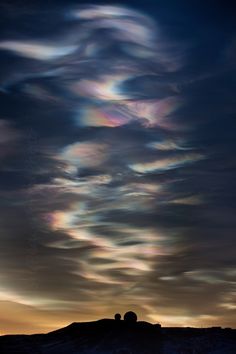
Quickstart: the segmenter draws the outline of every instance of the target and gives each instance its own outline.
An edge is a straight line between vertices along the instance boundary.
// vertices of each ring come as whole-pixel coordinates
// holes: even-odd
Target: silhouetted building
[[[121,315],[118,313],[116,313],[114,317],[116,321],[120,321],[121,319]]]
[[[133,311],[130,311],[126,312],[124,316],[124,320],[128,322],[137,322],[137,316]]]

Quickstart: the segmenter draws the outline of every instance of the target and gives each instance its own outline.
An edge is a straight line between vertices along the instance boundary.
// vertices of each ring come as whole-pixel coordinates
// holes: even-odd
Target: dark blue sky
[[[91,320],[131,309],[137,311],[143,319],[168,325],[209,326],[214,325],[235,326],[236,271],[235,266],[235,138],[236,34],[234,23],[234,6],[221,1],[199,3],[186,1],[105,2],[51,1],[2,1],[0,7],[0,79],[0,197],[0,296],[2,333],[46,331],[73,321]]]

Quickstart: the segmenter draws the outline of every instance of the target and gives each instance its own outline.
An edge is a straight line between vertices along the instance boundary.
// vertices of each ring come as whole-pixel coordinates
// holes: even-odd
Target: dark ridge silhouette
[[[127,313],[122,321],[117,313],[114,319],[104,319],[92,322],[73,323],[68,326],[46,334],[24,335],[10,335],[0,336],[0,353],[5,354],[96,354],[197,354],[236,354],[236,330],[228,328],[223,330],[221,327],[205,328],[162,328],[160,324],[152,324],[142,321],[137,321],[137,316],[133,313],[131,322]],[[128,316],[128,320],[124,318]]]

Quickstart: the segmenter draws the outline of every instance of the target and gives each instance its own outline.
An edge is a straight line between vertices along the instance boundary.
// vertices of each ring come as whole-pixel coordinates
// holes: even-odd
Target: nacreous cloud
[[[72,53],[76,50],[77,46],[63,46],[59,47],[51,45],[44,43],[30,42],[24,41],[26,42],[16,41],[4,41],[0,43],[0,49],[8,50],[14,53],[23,57],[30,58],[38,60],[53,60],[60,57],[65,56]]]
[[[199,154],[196,154],[192,153],[194,154],[181,155],[183,156],[169,158],[165,159],[159,159],[152,162],[137,163],[132,165],[130,165],[130,168],[136,172],[143,173],[147,173],[155,171],[163,171],[180,167],[192,162],[200,160],[203,156]]]

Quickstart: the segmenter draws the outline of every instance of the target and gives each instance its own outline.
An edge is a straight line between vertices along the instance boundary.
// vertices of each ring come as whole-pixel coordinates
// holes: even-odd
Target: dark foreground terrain
[[[201,329],[189,328],[164,328],[144,322],[128,323],[124,321],[118,321],[107,319],[94,322],[82,323],[73,323],[67,327],[46,334],[24,335],[12,335],[0,336],[0,354],[7,354],[96,354],[169,354],[236,354],[236,330],[216,328]]]

